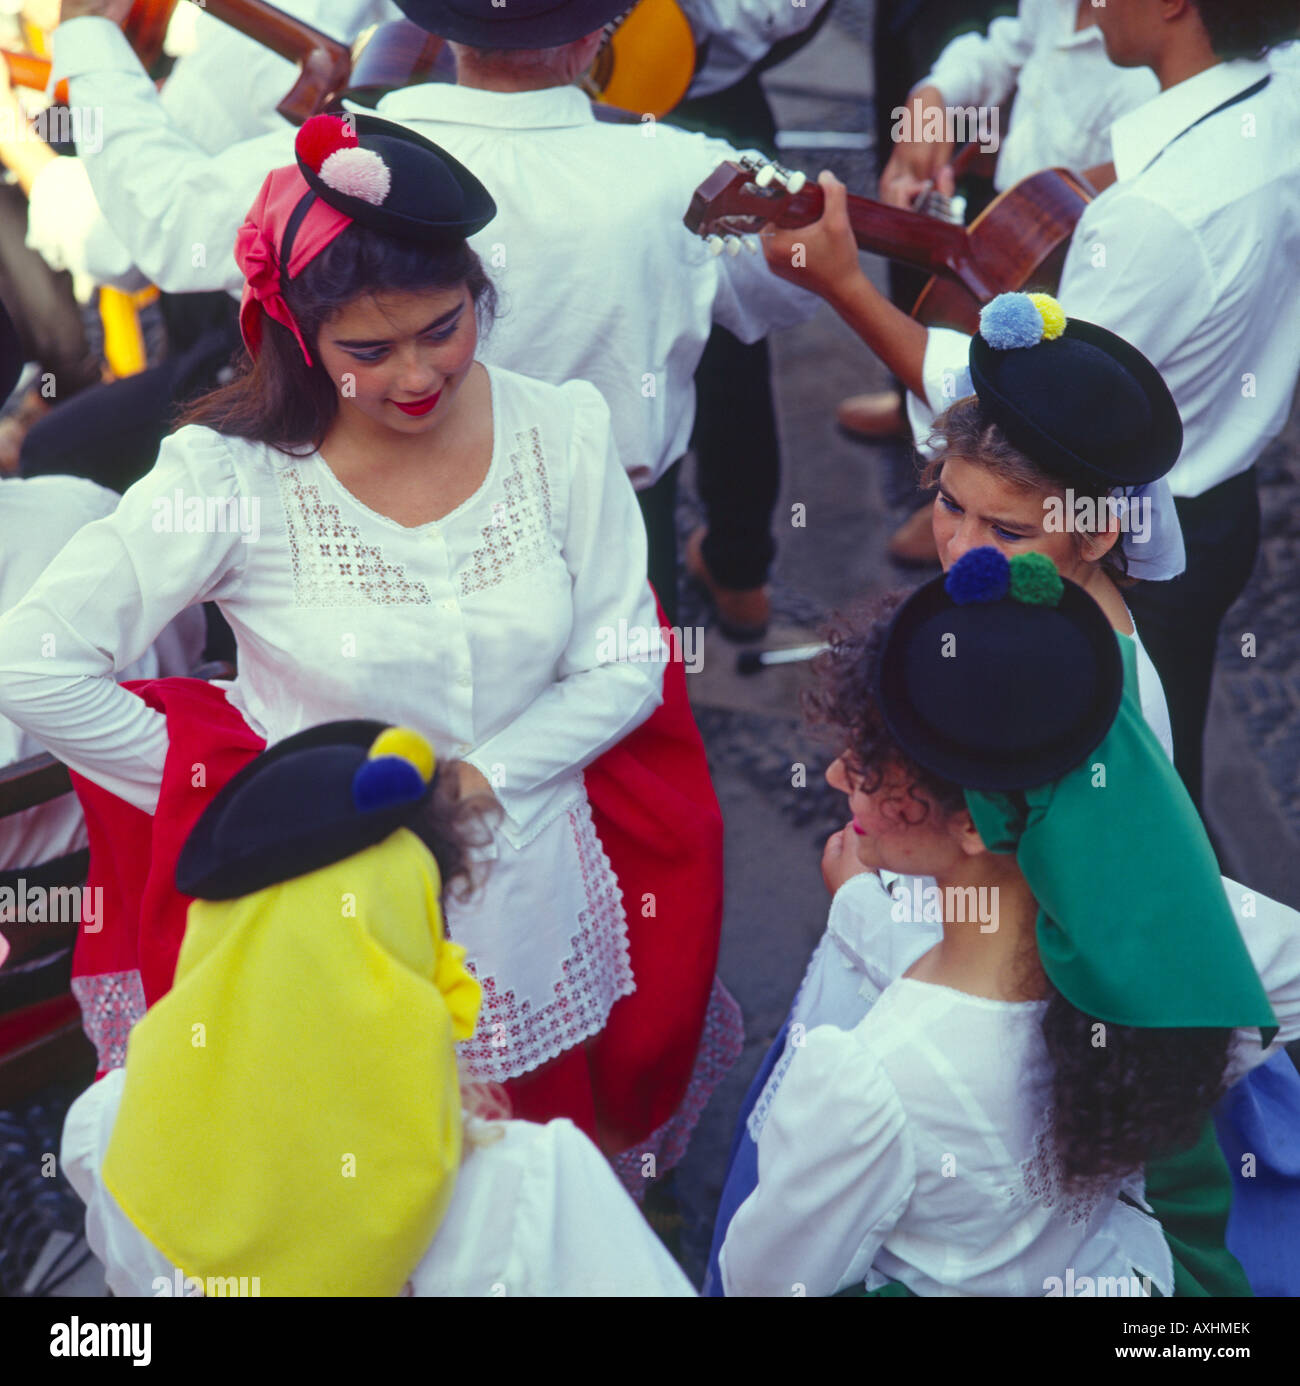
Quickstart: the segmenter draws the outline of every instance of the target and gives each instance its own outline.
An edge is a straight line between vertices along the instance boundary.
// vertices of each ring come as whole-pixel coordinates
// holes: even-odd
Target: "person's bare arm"
[[[923,371],[927,337],[926,328],[896,307],[874,286],[861,269],[856,242],[848,219],[846,187],[825,170],[818,178],[825,197],[824,213],[818,221],[802,228],[780,230],[770,225],[761,233],[764,252],[772,272],[823,297],[909,390],[925,399]]]

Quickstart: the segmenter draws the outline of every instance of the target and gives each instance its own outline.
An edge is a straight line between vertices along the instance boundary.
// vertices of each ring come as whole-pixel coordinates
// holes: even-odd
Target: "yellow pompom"
[[[373,759],[383,756],[397,756],[412,763],[427,784],[432,778],[436,762],[435,753],[429,743],[418,732],[406,727],[388,727],[376,738],[368,753],[368,758]]]
[[[1066,314],[1057,300],[1050,295],[1043,293],[1032,293],[1027,295],[1042,317],[1044,325],[1043,339],[1047,341],[1054,340],[1062,335],[1067,321]]]

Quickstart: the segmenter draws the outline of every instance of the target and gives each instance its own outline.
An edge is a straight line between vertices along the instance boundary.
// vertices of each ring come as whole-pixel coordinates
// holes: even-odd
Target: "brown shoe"
[[[857,436],[872,438],[886,438],[908,435],[908,427],[902,397],[899,392],[893,390],[852,396],[842,401],[836,411],[837,421],[843,429]]]
[[[701,527],[694,531],[686,541],[684,563],[687,575],[703,588],[714,606],[719,631],[730,641],[742,643],[759,640],[766,634],[771,616],[770,598],[766,587],[747,589],[727,589],[718,585],[705,564],[701,546],[708,529]]]
[[[934,566],[941,564],[933,534],[932,507],[928,505],[918,510],[896,530],[887,547],[890,558],[903,566]]]

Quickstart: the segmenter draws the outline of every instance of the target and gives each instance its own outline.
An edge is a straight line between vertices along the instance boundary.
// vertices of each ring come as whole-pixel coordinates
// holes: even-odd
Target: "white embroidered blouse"
[[[341,485],[319,452],[296,460],[265,446],[190,425],[166,440],[154,469],[127,492],[115,514],[84,528],[17,607],[0,621],[0,708],[74,768],[145,811],[155,809],[167,744],[165,720],[112,682],[111,673],[138,658],[177,611],[208,599],[218,602],[237,636],[240,668],[227,696],[269,744],[324,721],[365,715],[411,725],[432,740],[440,755],[461,755],[486,774],[507,813],[502,835],[519,849],[583,797],[581,769],[648,717],[661,698],[662,667],[636,658],[636,643],[617,632],[658,629],[648,584],[643,521],[613,444],[608,407],[593,386],[576,381],[557,387],[489,367],[495,445],[487,477],[476,493],[440,521],[408,528],[367,508]]]

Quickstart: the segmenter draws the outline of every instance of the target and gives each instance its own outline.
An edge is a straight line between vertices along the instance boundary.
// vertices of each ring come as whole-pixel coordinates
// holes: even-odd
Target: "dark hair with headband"
[[[1064,1178],[1075,1183],[1125,1175],[1153,1157],[1170,1153],[1193,1141],[1223,1090],[1231,1031],[1222,1029],[1140,1028],[1100,1022],[1076,1008],[1045,979],[1032,942],[1024,957],[1024,980],[1040,980],[1049,999],[1041,1027],[1052,1068],[1053,1147]],[[903,753],[886,726],[877,701],[877,671],[886,632],[907,594],[890,594],[828,631],[830,646],[813,665],[818,685],[805,696],[805,709],[813,723],[831,729],[865,792],[876,793],[891,772],[905,782],[898,786],[899,822],[916,826],[936,814],[942,820],[965,809],[964,789],[916,765]]]
[[[338,388],[320,361],[316,343],[321,328],[346,305],[369,293],[417,292],[467,287],[482,331],[490,326],[496,311],[496,292],[477,255],[465,240],[446,248],[433,248],[430,243],[395,237],[352,223],[285,285],[284,299],[312,351],[313,363],[309,368],[291,331],[268,316],[263,321],[263,343],[255,359],[245,354],[235,380],[189,404],[176,425],[199,424],[228,435],[265,443],[289,454],[309,453],[319,448],[337,415]]]

